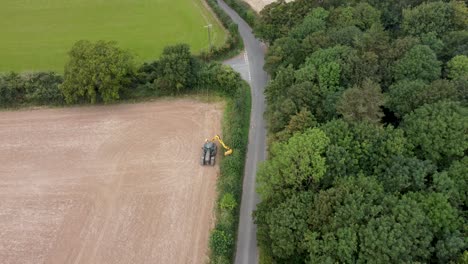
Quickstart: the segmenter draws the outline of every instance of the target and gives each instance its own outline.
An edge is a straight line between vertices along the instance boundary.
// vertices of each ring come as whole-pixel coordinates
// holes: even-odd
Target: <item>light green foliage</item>
[[[371,80],[367,80],[360,86],[356,86],[345,91],[342,95],[337,107],[337,111],[343,116],[344,120],[352,122],[359,121],[364,121],[374,123],[379,123],[383,115],[381,108],[384,102],[384,98],[379,85]]]
[[[318,129],[311,129],[301,134],[297,134],[292,137],[285,143],[276,143],[271,146],[270,153],[271,158],[262,165],[258,172],[258,192],[262,199],[268,199],[274,196],[287,195],[306,188],[310,188],[317,185],[325,173],[325,159],[322,155],[330,141],[322,131]]]
[[[229,211],[234,209],[237,205],[236,201],[234,197],[231,193],[225,193],[222,198],[220,202],[220,208]]]
[[[212,24],[212,38],[215,45],[219,46],[223,44],[226,38],[226,33],[211,11],[206,8],[202,0],[187,1],[179,0],[147,0],[143,1],[123,0],[116,1],[76,0],[46,0],[24,1],[5,0],[0,2],[0,23],[1,27],[0,56],[0,72],[9,71],[51,70],[62,72],[67,59],[67,53],[72,45],[80,39],[94,40],[117,41],[122,48],[130,50],[135,56],[136,62],[141,62],[156,59],[162,52],[165,46],[181,43],[188,43],[196,53],[208,48],[207,31],[205,25]]]
[[[456,103],[443,101],[437,103],[425,105],[417,109],[412,113],[405,116],[403,123],[403,128],[410,142],[416,146],[417,153],[421,158],[428,159],[438,162],[449,162],[464,156],[465,151],[468,149],[468,134],[465,132],[468,131],[468,110]]]
[[[95,43],[83,40],[76,42],[69,53],[69,60],[65,67],[64,81],[60,88],[64,95],[66,102],[70,104],[80,102],[89,102],[94,103],[98,101],[102,101],[106,103],[120,99],[120,91],[130,82],[130,78],[134,71],[133,58],[130,53],[121,49],[113,42],[99,41]]]
[[[452,13],[452,22],[455,28],[455,30],[466,30],[468,25],[468,8],[466,2],[467,1],[453,0],[451,1],[450,2],[450,6]]]
[[[441,73],[441,64],[437,59],[436,55],[428,46],[422,45],[417,45],[407,52],[403,58],[398,61],[395,65],[394,71],[395,79],[400,80],[406,79],[411,80],[415,80],[419,79],[429,81],[435,80],[439,78]]]
[[[467,78],[468,78],[468,57],[464,55],[460,55],[453,57],[447,64],[448,76],[450,79]]]

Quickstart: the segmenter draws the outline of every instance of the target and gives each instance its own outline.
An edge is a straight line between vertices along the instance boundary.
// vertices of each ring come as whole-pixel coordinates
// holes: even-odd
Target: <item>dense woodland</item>
[[[283,1],[269,5],[261,13],[255,29],[256,34],[270,45],[265,66],[272,78],[265,92],[268,104],[266,115],[269,127],[269,158],[259,169],[257,179],[261,201],[255,214],[262,263],[468,263],[467,241],[468,112],[468,10],[465,1],[422,1],[418,0],[390,1],[298,0],[288,4]]]

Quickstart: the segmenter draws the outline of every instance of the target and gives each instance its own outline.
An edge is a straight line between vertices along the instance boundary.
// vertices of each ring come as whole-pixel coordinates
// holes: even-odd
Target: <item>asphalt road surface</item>
[[[252,213],[256,209],[256,205],[259,201],[258,195],[255,191],[255,180],[258,163],[265,160],[266,154],[266,129],[263,114],[265,110],[265,104],[264,89],[268,80],[268,74],[263,70],[265,50],[265,45],[254,37],[252,30],[246,22],[233,10],[221,0],[218,0],[220,7],[225,10],[234,22],[238,24],[239,31],[244,43],[245,51],[242,55],[226,62],[236,70],[240,72],[244,79],[248,81],[251,87],[252,99],[252,106],[248,150],[244,175],[242,199],[241,203],[235,263],[242,264],[258,263],[258,255],[256,235],[256,227],[253,222]]]

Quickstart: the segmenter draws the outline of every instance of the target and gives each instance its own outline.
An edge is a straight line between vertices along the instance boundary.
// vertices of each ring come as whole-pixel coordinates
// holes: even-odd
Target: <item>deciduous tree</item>
[[[118,48],[115,42],[98,41],[94,43],[85,40],[81,40],[74,44],[69,54],[69,60],[65,66],[64,81],[60,87],[65,97],[66,103],[87,102],[94,103],[101,100],[106,103],[118,100],[120,96],[120,91],[128,85],[134,72],[134,68],[132,55],[127,51]]]

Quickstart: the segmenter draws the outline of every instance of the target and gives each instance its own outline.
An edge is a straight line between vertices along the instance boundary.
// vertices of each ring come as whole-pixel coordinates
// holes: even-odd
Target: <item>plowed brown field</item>
[[[222,105],[197,102],[189,100],[175,100],[136,104],[58,109],[27,110],[0,112],[0,263],[205,263],[207,259],[207,250],[209,231],[213,224],[213,210],[216,193],[215,188],[218,168],[199,166],[201,147],[204,139],[219,133],[222,114]]]

